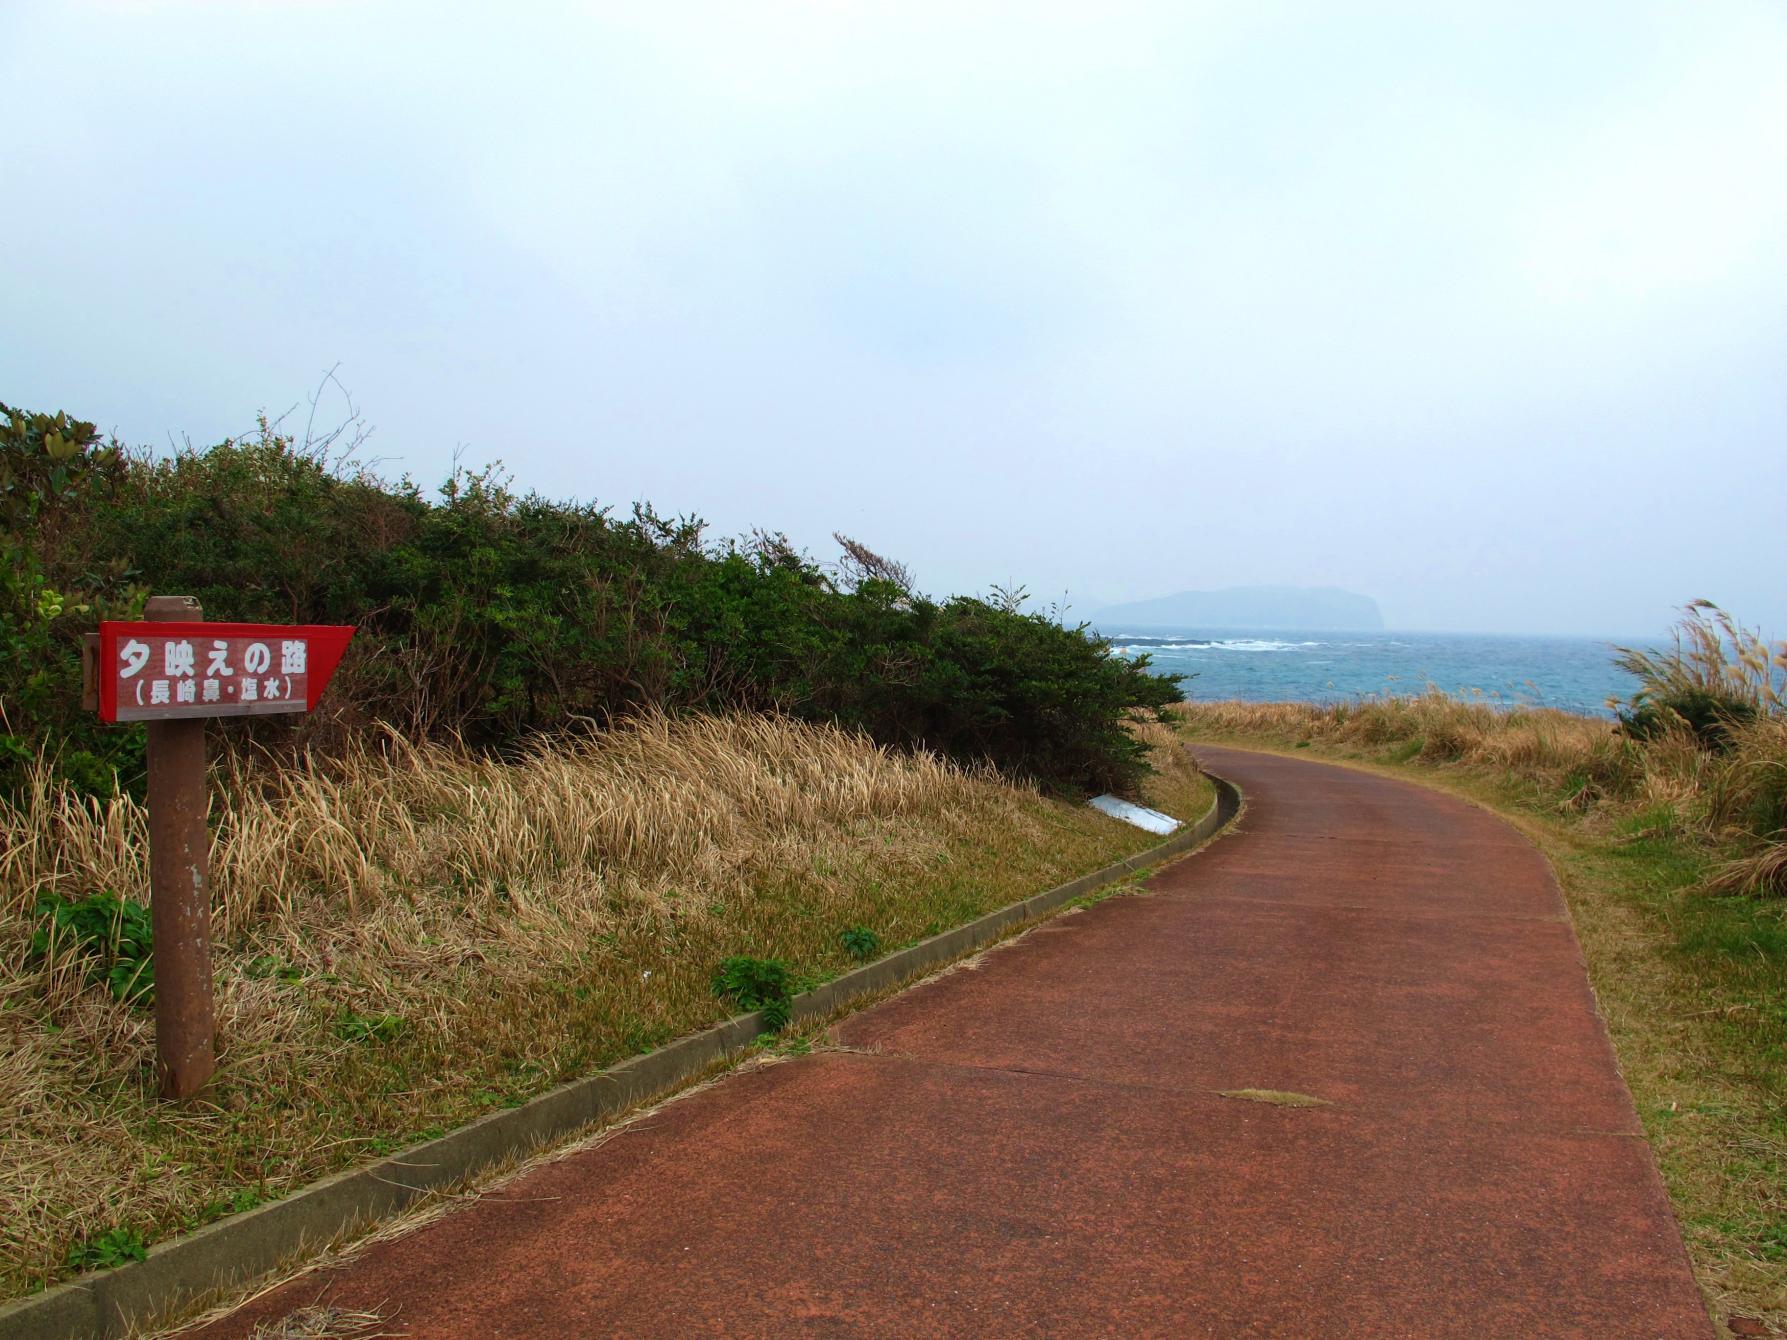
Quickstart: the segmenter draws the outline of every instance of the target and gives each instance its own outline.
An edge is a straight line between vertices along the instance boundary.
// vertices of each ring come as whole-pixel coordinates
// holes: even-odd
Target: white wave
[[[1245,652],[1278,652],[1310,647],[1317,647],[1324,644],[1315,641],[1291,642],[1263,639],[1228,639],[1207,644],[1214,650]]]
[[[1150,640],[1138,642],[1114,642],[1112,649],[1115,653],[1126,656],[1172,651],[1275,652],[1325,646],[1324,642],[1314,641],[1291,642],[1268,639],[1233,638],[1212,640],[1202,639],[1179,641]]]

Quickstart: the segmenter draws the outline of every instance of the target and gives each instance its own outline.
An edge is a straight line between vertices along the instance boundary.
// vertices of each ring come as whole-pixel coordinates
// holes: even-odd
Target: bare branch
[[[839,532],[834,532],[833,537],[843,550],[844,556],[836,566],[840,581],[845,588],[853,590],[868,581],[881,581],[890,583],[909,595],[913,588],[913,576],[905,564],[877,553],[858,541]]]

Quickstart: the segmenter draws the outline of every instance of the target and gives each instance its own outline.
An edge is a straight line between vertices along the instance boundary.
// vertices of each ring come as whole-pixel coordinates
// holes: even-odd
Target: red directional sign
[[[199,717],[305,712],[315,707],[354,633],[353,627],[160,621],[102,621],[99,627],[96,670],[99,714],[107,722],[147,721]]]

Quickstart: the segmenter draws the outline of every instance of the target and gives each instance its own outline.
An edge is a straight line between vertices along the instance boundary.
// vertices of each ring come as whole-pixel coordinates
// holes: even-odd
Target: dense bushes
[[[140,768],[140,731],[100,729],[78,706],[78,636],[101,617],[133,617],[150,590],[198,596],[209,619],[352,623],[361,629],[322,716],[301,726],[305,741],[329,747],[378,720],[416,737],[459,736],[477,747],[503,749],[581,716],[602,719],[652,708],[770,708],[865,729],[878,740],[996,764],[1061,786],[1118,787],[1132,784],[1144,766],[1123,722],[1134,709],[1158,710],[1178,698],[1177,680],[1112,654],[1106,643],[1000,600],[931,600],[902,586],[897,564],[835,578],[773,534],[710,544],[698,522],[514,495],[494,473],[458,472],[433,501],[408,480],[394,484],[300,449],[265,425],[258,437],[156,460],[99,443],[90,425],[0,408],[0,508],[7,573],[0,591],[0,692],[6,719],[0,766],[51,744],[68,779],[96,791]],[[248,728],[270,743],[298,738],[291,724],[263,720]]]
[[[84,505],[119,486],[127,469],[122,453],[100,443],[93,425],[58,415],[28,415],[0,407],[0,784],[10,787],[41,743],[54,743],[63,777],[85,790],[109,790],[117,771],[135,775],[141,768],[142,731],[102,735],[94,722],[79,715],[79,672],[75,637],[99,617],[123,617],[141,609],[144,593],[132,586],[129,566],[93,554],[77,538],[85,528]]]

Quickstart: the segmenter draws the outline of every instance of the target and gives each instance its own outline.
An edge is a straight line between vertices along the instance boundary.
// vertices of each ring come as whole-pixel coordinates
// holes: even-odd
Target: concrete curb
[[[201,1301],[359,1234],[435,1192],[465,1181],[505,1159],[530,1153],[667,1095],[748,1046],[764,1030],[760,1012],[740,1016],[541,1095],[519,1107],[490,1114],[443,1136],[377,1162],[323,1179],[283,1198],[152,1247],[146,1260],[77,1279],[0,1307],[0,1340],[74,1337],[113,1340],[167,1319]],[[1229,823],[1241,808],[1241,793],[1230,783],[1209,773],[1217,795],[1201,819],[1149,850],[886,956],[794,998],[793,1021],[822,1018],[1002,939],[1012,929],[1206,841]]]

